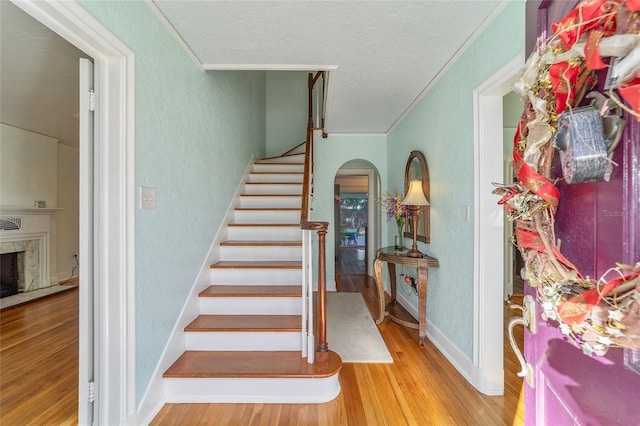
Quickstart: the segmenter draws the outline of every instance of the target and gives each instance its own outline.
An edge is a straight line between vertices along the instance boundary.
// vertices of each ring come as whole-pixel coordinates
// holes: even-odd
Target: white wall
[[[74,267],[77,267],[76,261],[73,255],[78,253],[79,243],[79,149],[58,143],[58,207],[64,209],[57,212],[54,216],[57,226],[57,243],[54,249],[57,255],[56,263],[52,263],[59,280],[65,280],[78,274],[78,268],[73,271]]]
[[[46,200],[46,207],[57,207],[57,139],[12,127],[4,124],[0,124],[0,207],[25,207],[34,208],[34,200]]]
[[[33,208],[35,200],[45,200],[47,208],[61,208],[52,216],[51,229],[51,281],[54,285],[60,280],[69,278],[76,261],[72,255],[78,252],[78,149],[61,144],[57,139],[0,123],[0,208],[7,207]]]

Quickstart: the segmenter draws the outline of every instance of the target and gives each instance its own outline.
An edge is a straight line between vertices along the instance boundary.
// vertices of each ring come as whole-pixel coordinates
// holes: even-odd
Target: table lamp
[[[408,251],[406,255],[407,257],[422,258],[423,254],[417,249],[417,219],[421,206],[430,205],[424,194],[421,180],[411,180],[407,194],[401,204],[406,205],[411,214],[413,237],[413,244],[412,249]]]

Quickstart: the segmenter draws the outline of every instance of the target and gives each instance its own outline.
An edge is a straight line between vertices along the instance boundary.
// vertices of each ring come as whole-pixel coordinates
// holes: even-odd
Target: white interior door
[[[94,384],[95,376],[95,349],[94,284],[93,258],[94,200],[94,123],[93,100],[94,80],[93,63],[86,59],[80,58],[79,89],[79,177],[80,210],[79,251],[79,277],[80,281],[79,300],[79,383],[78,418],[79,424],[86,425],[92,424],[94,419],[94,407],[96,399],[94,392],[97,388]]]

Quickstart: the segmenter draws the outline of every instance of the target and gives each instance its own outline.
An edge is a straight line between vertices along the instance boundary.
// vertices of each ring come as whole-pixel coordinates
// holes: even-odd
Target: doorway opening
[[[376,167],[366,160],[352,160],[345,163],[336,173],[334,181],[334,197],[333,201],[334,215],[334,228],[335,278],[338,284],[340,277],[357,276],[372,276],[375,251],[380,242],[380,216],[376,207],[376,201],[379,197],[380,189],[380,179]]]
[[[474,289],[473,362],[475,373],[472,382],[477,389],[488,395],[500,395],[504,393],[503,341],[504,276],[504,257],[493,255],[504,251],[504,220],[502,207],[497,204],[496,196],[492,194],[493,188],[492,182],[501,182],[504,178],[504,156],[503,97],[511,91],[511,86],[516,74],[524,63],[524,52],[521,52],[477,87],[474,91],[474,230]]]
[[[334,212],[336,227],[336,275],[367,275],[368,211],[368,175],[351,175],[349,176],[336,176],[334,183]]]
[[[135,184],[134,175],[135,128],[134,53],[99,22],[84,8],[75,2],[18,2],[17,6],[93,59],[97,70],[96,91],[99,95],[95,114],[98,124],[95,128],[93,144],[81,144],[79,155],[79,178],[80,182],[79,205],[80,216],[79,237],[80,275],[87,278],[87,286],[95,291],[79,291],[79,338],[78,423],[121,424],[136,423],[135,376],[135,261],[134,252]],[[95,399],[90,401],[89,394],[95,395]],[[94,164],[99,173],[93,174]]]
[[[504,222],[504,301],[510,301],[513,296],[523,296],[524,290],[524,283],[521,271],[524,266],[524,261],[519,250],[514,243],[515,233],[513,224],[505,214]],[[516,182],[512,156],[513,140],[520,117],[524,107],[523,102],[515,92],[511,91],[503,96],[502,101],[503,133],[503,183],[508,184]]]

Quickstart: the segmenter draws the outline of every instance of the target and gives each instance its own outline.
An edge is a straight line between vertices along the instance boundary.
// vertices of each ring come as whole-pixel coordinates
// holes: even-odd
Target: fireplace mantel
[[[26,215],[41,214],[46,214],[51,215],[58,211],[65,210],[62,208],[36,208],[30,207],[32,208],[26,207],[0,207],[0,215],[18,215],[22,214]]]
[[[1,207],[0,216],[20,225],[18,229],[9,229],[0,231],[0,253],[24,252],[24,279],[23,288],[19,291],[28,291],[51,286],[50,265],[50,247],[51,221],[53,214],[60,208],[27,208]]]

